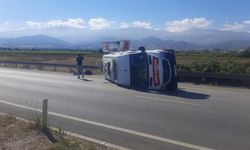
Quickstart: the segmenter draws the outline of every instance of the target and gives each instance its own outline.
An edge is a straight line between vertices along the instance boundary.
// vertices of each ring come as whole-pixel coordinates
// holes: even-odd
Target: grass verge
[[[113,149],[105,146],[89,142],[85,140],[68,135],[67,135],[60,129],[59,129],[55,131],[50,131],[53,136],[56,140],[56,142],[52,142],[41,130],[40,123],[38,120],[34,120],[34,122],[33,123],[25,121],[19,120],[12,116],[0,113],[0,149],[3,150],[18,150],[22,149],[29,150],[113,150]]]

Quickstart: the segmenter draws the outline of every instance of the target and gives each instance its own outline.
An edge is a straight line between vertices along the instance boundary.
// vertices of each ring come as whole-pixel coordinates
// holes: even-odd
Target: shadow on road
[[[193,100],[207,100],[210,96],[210,95],[202,93],[187,91],[184,89],[177,89],[176,91],[172,92],[170,92],[166,91],[166,92],[158,90],[150,90],[138,89],[132,88],[122,87],[125,88],[130,89],[141,92],[150,93],[162,95],[177,97],[182,98]]]
[[[116,85],[119,87],[131,90],[133,90],[141,92],[157,94],[162,95],[177,97],[182,98],[193,100],[207,100],[210,96],[210,95],[202,93],[188,91],[182,88],[178,88],[177,90],[173,92],[165,91],[166,92],[159,90],[149,90],[145,89],[135,88],[119,85]]]
[[[210,96],[210,95],[202,93],[187,91],[183,89],[178,89],[177,91],[173,92],[169,92],[163,93],[166,95],[178,97],[183,98],[195,100],[205,100],[209,98]]]
[[[95,81],[93,80],[85,79],[81,79],[81,80],[91,82]]]

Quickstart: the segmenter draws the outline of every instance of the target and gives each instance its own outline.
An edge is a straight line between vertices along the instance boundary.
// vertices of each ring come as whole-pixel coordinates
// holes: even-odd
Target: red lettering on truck
[[[153,75],[154,85],[156,86],[160,85],[159,69],[159,59],[157,57],[153,57]]]

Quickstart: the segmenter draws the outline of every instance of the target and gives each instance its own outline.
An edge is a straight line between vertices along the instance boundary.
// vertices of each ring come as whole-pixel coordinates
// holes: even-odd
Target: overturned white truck
[[[176,63],[175,50],[147,50],[146,51],[144,47],[140,47],[138,50],[134,51],[128,49],[129,45],[129,41],[118,41],[114,42],[104,42],[104,51],[109,53],[103,56],[103,70],[105,78],[119,85],[125,86],[133,88],[143,89],[147,89],[173,91],[177,89],[177,78]],[[120,47],[118,51],[114,52],[111,52],[109,43],[114,44],[118,44]]]

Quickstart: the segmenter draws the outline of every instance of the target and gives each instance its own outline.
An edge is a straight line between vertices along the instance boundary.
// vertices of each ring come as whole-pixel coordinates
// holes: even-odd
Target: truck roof
[[[137,54],[142,52],[138,50],[136,51],[131,51],[119,52],[115,52],[108,54],[107,54],[103,56],[110,57],[115,57],[124,56],[132,54]],[[146,50],[146,52],[153,53],[158,53],[164,51],[162,50],[157,49],[155,50]]]

